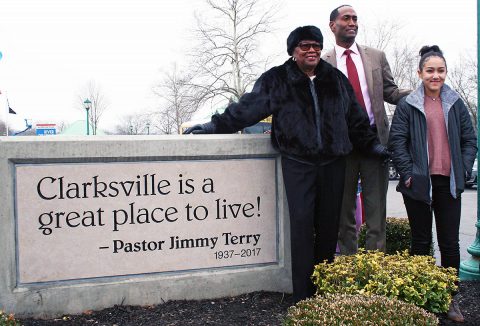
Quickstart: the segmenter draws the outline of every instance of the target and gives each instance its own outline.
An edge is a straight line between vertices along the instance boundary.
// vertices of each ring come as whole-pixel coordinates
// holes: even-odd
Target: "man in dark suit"
[[[399,89],[394,80],[384,52],[367,46],[358,45],[355,41],[358,30],[357,15],[354,9],[348,5],[344,5],[332,10],[329,26],[335,37],[336,43],[333,49],[324,55],[323,59],[344,73],[349,79],[354,89],[358,101],[369,117],[371,127],[377,134],[381,143],[386,146],[388,138],[389,122],[385,109],[384,101],[395,105],[404,96],[409,94],[410,90]],[[354,150],[347,158],[344,192],[338,241],[341,254],[355,254],[358,249],[355,218],[355,205],[358,181],[359,175],[361,180],[365,211],[365,220],[367,228],[366,239],[366,249],[385,251],[386,243],[386,195],[388,188],[388,166],[380,159],[366,156]]]

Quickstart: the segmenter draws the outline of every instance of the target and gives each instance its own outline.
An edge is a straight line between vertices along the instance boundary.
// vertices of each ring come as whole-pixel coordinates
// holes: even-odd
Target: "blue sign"
[[[44,128],[38,129],[37,127],[36,131],[36,135],[40,136],[55,135],[56,135],[56,128]]]

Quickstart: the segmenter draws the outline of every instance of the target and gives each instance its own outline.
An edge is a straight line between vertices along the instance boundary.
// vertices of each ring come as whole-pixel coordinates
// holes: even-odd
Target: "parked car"
[[[401,177],[400,176],[397,172],[395,166],[394,166],[392,161],[390,159],[388,166],[388,170],[389,180],[397,180]]]
[[[272,121],[272,116],[270,116],[266,118],[255,124],[255,125],[244,128],[242,131],[243,134],[269,134],[271,133]]]
[[[466,180],[465,187],[468,188],[477,187],[477,159],[475,159],[474,164],[472,170],[472,174],[470,178],[471,179]]]
[[[271,132],[271,123],[264,122],[260,122],[252,126],[244,128],[242,131],[242,133],[247,134],[267,134]]]

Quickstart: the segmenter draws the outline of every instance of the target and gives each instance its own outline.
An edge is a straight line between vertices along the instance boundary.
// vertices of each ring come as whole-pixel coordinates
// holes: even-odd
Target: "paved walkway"
[[[462,195],[462,212],[460,228],[460,253],[462,261],[470,258],[472,256],[467,252],[467,248],[474,242],[477,230],[475,226],[477,219],[477,189],[467,189]],[[395,190],[398,181],[390,181],[387,197],[387,216],[396,217],[406,217],[407,215],[401,194]],[[439,252],[436,239],[436,234],[434,234],[435,247],[435,255],[438,259]]]

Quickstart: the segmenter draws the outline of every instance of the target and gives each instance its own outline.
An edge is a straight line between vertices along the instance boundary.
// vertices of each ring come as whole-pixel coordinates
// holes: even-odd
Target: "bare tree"
[[[7,133],[7,124],[4,122],[6,121],[0,120],[0,132],[1,132],[0,136],[7,136],[5,135],[10,134],[10,128],[9,128]]]
[[[470,113],[475,130],[477,130],[477,95],[478,97],[477,88],[477,61],[470,57],[467,58],[462,56],[454,67],[449,69],[448,78],[452,86],[459,94]]]
[[[401,38],[403,27],[401,23],[387,20],[379,21],[375,24],[364,28],[363,38],[363,44],[380,50],[386,53],[393,76],[396,83],[399,87],[411,89],[415,88],[418,83],[417,69],[418,57],[418,53],[417,46]]]
[[[374,26],[365,26],[362,30],[361,36],[362,44],[378,49],[382,51],[387,52],[389,48],[392,48],[392,46],[398,38],[399,33],[403,27],[399,22],[392,21],[388,20],[378,21]]]
[[[155,111],[152,115],[154,122],[154,127],[158,130],[160,134],[177,134],[182,123],[191,119],[193,113],[197,110],[199,102],[195,96],[191,82],[192,76],[179,70],[175,63],[171,70],[163,72],[163,80],[159,85],[153,88],[153,92],[162,100],[159,110]]]
[[[84,102],[87,99],[91,101],[91,106],[89,112],[89,122],[92,127],[92,131],[93,135],[96,135],[101,116],[108,108],[108,102],[106,98],[99,85],[98,85],[93,81],[89,81],[85,88],[78,97],[77,104],[78,108],[85,111]]]
[[[68,123],[67,122],[62,120],[62,121],[57,122],[56,125],[56,130],[58,134],[62,133],[68,126]]]
[[[418,69],[418,60],[419,60],[417,47],[415,45],[394,43],[396,44],[389,50],[391,60],[389,62],[394,80],[398,87],[406,89],[415,89],[419,82],[417,71]],[[393,117],[396,107],[397,106],[387,103],[387,114],[390,121]]]
[[[17,130],[13,128],[12,129],[12,125],[11,121],[9,124],[9,118],[11,115],[10,113],[6,113],[6,116],[3,117],[7,120],[3,120],[3,118],[0,118],[0,136],[11,136],[15,134],[17,132],[22,130],[24,129]],[[25,124],[26,122],[27,120],[25,120]],[[30,121],[30,120],[27,121],[31,122]],[[0,93],[1,95],[1,91]]]
[[[418,86],[419,80],[418,73],[417,75],[419,57],[418,54],[418,50],[416,46],[408,44],[401,45],[397,43],[390,52],[391,64],[391,70],[395,81],[398,86],[402,88],[410,89],[414,89]]]
[[[146,114],[134,114],[130,115],[127,115],[121,118],[119,123],[114,128],[113,134],[120,135],[138,135],[145,134],[149,133],[150,117]]]
[[[395,83],[401,88],[410,89],[415,89],[418,83],[417,69],[418,57],[418,51],[416,46],[400,38],[403,26],[399,22],[391,21],[379,21],[374,25],[363,28],[364,33],[361,34],[363,38],[363,44],[384,51],[387,57]],[[396,106],[386,103],[387,115],[391,122]]]
[[[277,11],[273,8],[263,8],[260,0],[206,0],[209,16],[207,20],[196,13],[197,23],[196,36],[199,44],[195,51],[194,64],[195,70],[198,74],[196,82],[198,97],[203,102],[217,98],[237,101],[255,81],[264,66],[257,47],[260,35],[268,33],[272,31],[273,18]]]

